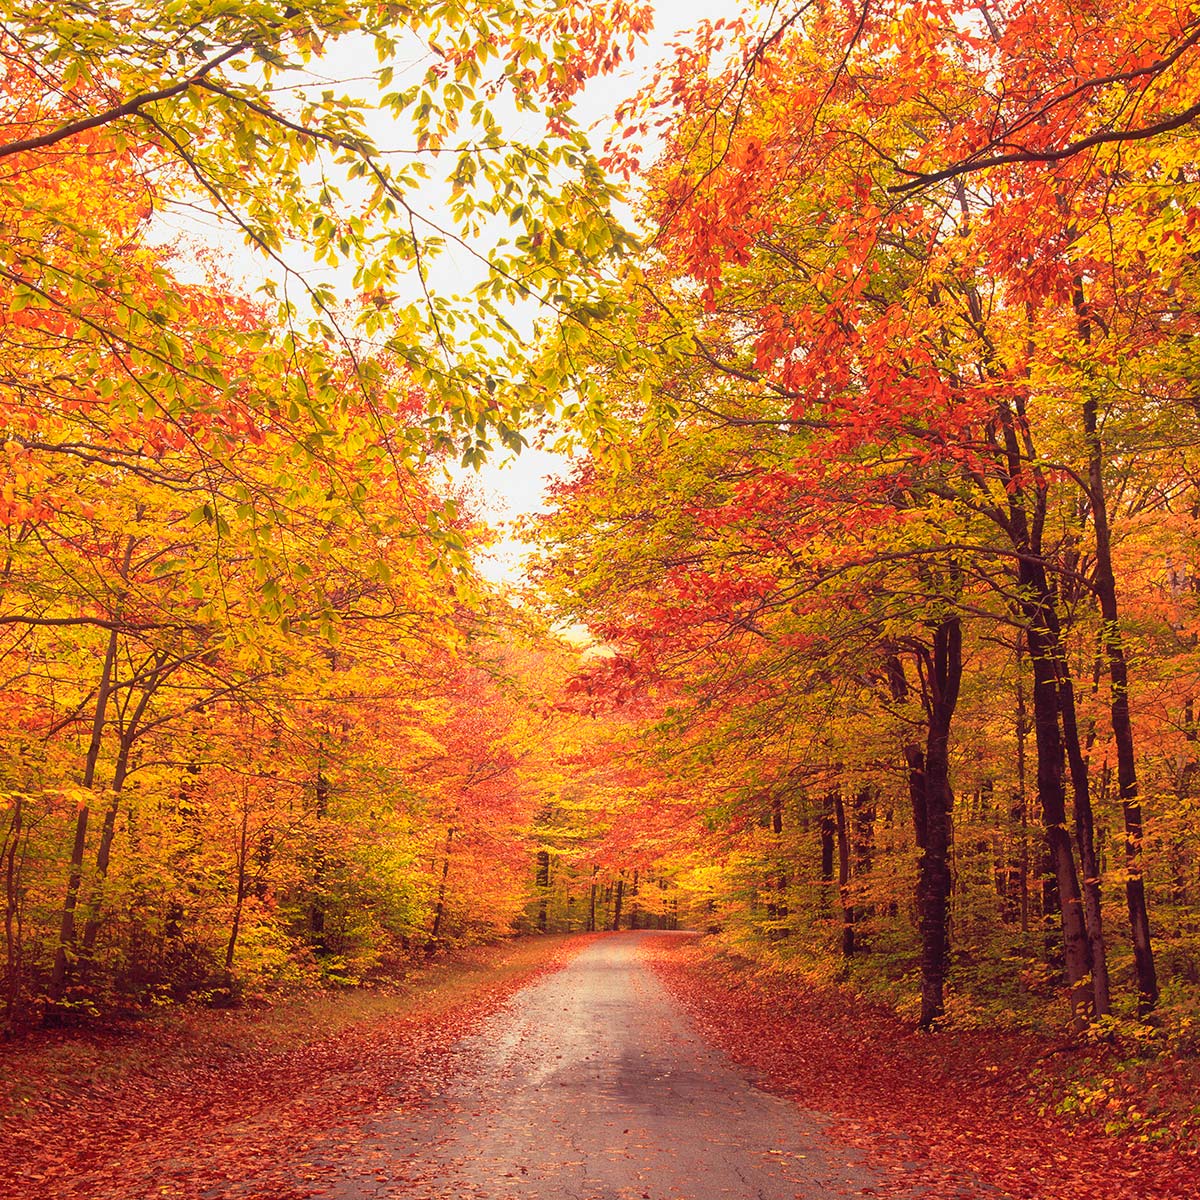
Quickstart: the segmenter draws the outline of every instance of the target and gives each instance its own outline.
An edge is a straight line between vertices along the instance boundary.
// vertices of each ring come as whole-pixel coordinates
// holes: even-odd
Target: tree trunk
[[[128,760],[128,746],[123,744],[115,772],[103,823],[96,861],[96,875],[81,944],[82,951],[81,958],[85,965],[91,956],[99,930],[103,900],[103,890],[106,879],[115,832],[116,819],[119,811],[123,785],[126,777]]]
[[[5,998],[5,1028],[11,1030],[17,1022],[21,1005],[23,982],[21,917],[21,876],[29,834],[28,827],[24,822],[23,795],[18,791],[13,798],[13,808],[0,859],[4,863],[5,886],[5,937],[6,959]]]
[[[157,688],[157,682],[152,678],[144,688],[132,715],[122,731],[110,792],[109,803],[105,814],[96,861],[96,877],[82,941],[83,958],[86,964],[92,954],[100,925],[104,889],[115,832],[115,825],[128,772],[132,750],[139,733],[142,719],[150,700]]]
[[[616,887],[615,892],[613,915],[611,927],[612,932],[619,931],[621,922],[624,887],[624,870],[620,874]]]
[[[831,911],[830,894],[833,885],[836,845],[835,793],[831,792],[825,796],[819,822],[820,848],[820,885],[819,902],[820,912],[823,917],[828,917]]]
[[[1024,631],[1018,631],[1016,654],[1016,668],[1017,676],[1016,699],[1017,790],[1014,796],[1013,820],[1019,839],[1016,867],[1020,925],[1023,932],[1028,932],[1030,925],[1029,885],[1030,865],[1028,840],[1027,765],[1026,742],[1029,733],[1023,667]]]
[[[931,658],[923,682],[923,699],[928,723],[924,751],[916,742],[906,741],[901,748],[908,770],[908,783],[916,843],[921,853],[918,866],[917,908],[921,940],[921,1011],[918,1026],[926,1031],[935,1028],[944,1011],[944,993],[949,957],[949,901],[953,876],[950,862],[952,793],[949,777],[949,734],[961,684],[962,662],[961,623],[957,617],[949,617],[935,628]],[[892,656],[887,665],[892,697],[899,703],[908,697],[909,689],[899,657]]]
[[[550,856],[548,850],[540,849],[536,856],[536,885],[539,894],[538,899],[537,930],[543,933],[547,932],[548,914],[548,893],[550,878]]]
[[[842,929],[841,950],[843,957],[850,958],[855,952],[855,910],[851,901],[850,880],[850,843],[847,819],[841,791],[833,793],[838,862],[838,881],[842,915]]]
[[[455,831],[453,826],[449,826],[447,832],[441,874],[435,908],[435,914],[429,938],[426,945],[426,952],[431,955],[436,949],[440,935],[443,919],[452,844]]]
[[[1077,846],[1079,850],[1085,925],[1088,939],[1092,972],[1093,1012],[1096,1017],[1110,1012],[1109,982],[1101,900],[1101,874],[1096,850],[1094,817],[1091,799],[1088,767],[1083,755],[1079,737],[1073,686],[1065,661],[1059,661],[1059,703],[1065,747],[1072,780],[1073,802]]]
[[[852,874],[861,879],[867,877],[873,869],[875,835],[878,807],[878,789],[870,784],[861,786],[855,795],[852,824]],[[876,909],[874,904],[867,905],[859,904],[858,917],[867,912],[874,914]],[[856,949],[864,949],[862,945],[856,945]]]
[[[1037,758],[1037,786],[1043,826],[1061,916],[1064,963],[1076,1027],[1086,1026],[1092,1005],[1090,948],[1078,875],[1067,823],[1064,777],[1064,750],[1061,733],[1058,695],[1060,648],[1057,620],[1041,566],[1022,559],[1019,569],[1026,592],[1021,605],[1027,620],[1026,635],[1033,671],[1033,718]]]
[[[71,964],[75,956],[76,942],[75,916],[83,874],[83,865],[89,818],[89,802],[83,798],[78,806],[67,887],[61,914],[59,936],[49,989],[52,1001],[59,1001],[65,992]],[[119,635],[115,627],[109,635],[98,688],[90,741],[81,782],[82,789],[90,791],[94,786],[108,703],[111,695]]]
[[[323,771],[323,751],[319,748],[315,784],[315,814],[317,821],[317,835],[313,874],[313,898],[310,910],[310,928],[314,949],[319,956],[327,955],[325,885],[325,881],[328,865],[324,847],[324,821],[327,816],[330,796],[330,783]]]
[[[224,963],[225,989],[232,993],[233,977],[232,971],[245,899],[247,894],[247,868],[249,800],[245,785],[243,785],[243,804],[237,855],[237,878],[234,910],[229,938],[227,942]]]
[[[864,875],[871,871],[873,864],[875,831],[878,803],[878,789],[871,785],[862,785],[856,794],[854,805],[853,830],[854,834],[853,845],[854,854],[853,869],[855,874]]]
[[[1067,669],[1055,594],[1049,583],[1041,551],[1050,483],[1039,465],[1026,418],[1024,394],[1018,392],[996,407],[997,429],[1003,441],[996,460],[1003,466],[1008,509],[992,514],[1017,553],[1018,610],[1021,615],[1033,674],[1033,722],[1037,755],[1037,793],[1055,889],[1043,892],[1047,905],[1059,904],[1061,911],[1063,955],[1075,1027],[1084,1028],[1092,1002],[1090,947],[1075,859],[1067,823],[1064,778],[1064,753],[1059,714],[1059,676]]]
[[[925,802],[924,827],[925,839],[919,864],[918,905],[921,940],[921,1010],[919,1028],[933,1030],[944,1013],[944,992],[948,966],[949,936],[949,904],[952,881],[950,860],[952,793],[949,775],[949,734],[961,684],[962,664],[961,622],[957,616],[943,620],[934,631],[931,667],[927,674],[929,724],[925,752],[924,793]]]
[[[1122,641],[1103,473],[1103,454],[1095,399],[1089,396],[1083,403],[1084,426],[1089,448],[1089,499],[1094,526],[1096,561],[1094,585],[1101,611],[1103,638],[1110,682],[1110,716],[1117,757],[1118,787],[1124,821],[1125,841],[1126,899],[1130,923],[1138,988],[1139,1011],[1143,1016],[1156,1006],[1159,993],[1145,891],[1142,861],[1143,823],[1136,767],[1135,746],[1129,704],[1128,663]],[[1077,308],[1082,311],[1082,286],[1077,289]]]

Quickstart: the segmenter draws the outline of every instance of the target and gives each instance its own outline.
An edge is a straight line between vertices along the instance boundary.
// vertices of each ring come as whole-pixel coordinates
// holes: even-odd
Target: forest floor
[[[979,1030],[917,1034],[890,1011],[834,986],[813,987],[722,951],[710,938],[653,945],[654,968],[706,1038],[756,1075],[766,1089],[833,1118],[832,1134],[866,1153],[866,1163],[886,1177],[877,1195],[907,1195],[917,1188],[923,1200],[962,1198],[964,1177],[985,1180],[1002,1195],[1020,1200],[1188,1200],[1200,1194],[1200,1065],[1194,1057],[1130,1058],[1126,1048]]]
[[[647,963],[646,949],[688,937],[668,932],[624,932],[595,939],[563,967],[523,989],[458,1046],[459,1068],[423,1109],[377,1114],[350,1156],[335,1147],[315,1162],[326,1168],[316,1195],[325,1200],[794,1200],[845,1200],[876,1195],[881,1176],[860,1164],[862,1153],[829,1135],[827,1119],[761,1089],[721,1052],[707,1045]],[[996,1193],[986,1187],[963,1195],[992,1198]]]
[[[309,995],[268,1009],[178,1010],[107,1030],[45,1033],[0,1049],[0,1199],[5,1200],[301,1200],[581,1198],[585,1200],[848,1196],[946,1200],[1192,1200],[1200,1173],[1200,1064],[1160,1056],[1130,1065],[1120,1049],[978,1030],[919,1035],[889,1011],[835,987],[815,988],[725,953],[712,938],[620,934],[528,939],[472,950],[422,969],[400,987]],[[1087,1092],[1093,1117],[1064,1112],[1065,1101]],[[1120,1095],[1124,1109],[1095,1102],[1104,1088]],[[1161,1107],[1156,1121],[1143,1122],[1135,1108]]]
[[[312,1193],[296,1175],[297,1156],[311,1137],[355,1139],[360,1119],[386,1095],[391,1106],[416,1104],[441,1082],[456,1042],[535,977],[558,967],[587,941],[586,936],[523,939],[464,950],[417,969],[397,987],[312,993],[268,1007],[225,1010],[182,1008],[104,1029],[49,1031],[0,1048],[0,1199],[5,1200],[124,1200],[225,1194],[230,1184],[253,1177],[264,1200],[289,1200]]]

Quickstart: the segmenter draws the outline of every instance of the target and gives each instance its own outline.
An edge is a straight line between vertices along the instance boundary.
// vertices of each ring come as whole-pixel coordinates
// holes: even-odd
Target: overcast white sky
[[[458,477],[472,485],[490,522],[502,536],[481,569],[496,582],[519,582],[523,548],[510,534],[511,525],[521,517],[544,510],[544,490],[549,479],[563,472],[567,463],[558,456],[531,447],[518,456],[501,452],[479,472],[465,471]],[[577,102],[577,117],[585,126],[594,127],[597,145],[606,137],[610,117],[620,102],[635,93],[676,37],[702,20],[733,16],[743,9],[738,0],[654,0],[655,28],[632,62],[612,77],[592,81]],[[200,279],[206,274],[208,251],[251,291],[278,272],[259,256],[248,251],[240,234],[201,205],[195,204],[159,213],[156,219],[162,242],[178,246],[175,268],[185,280],[194,271]],[[330,84],[360,78],[375,65],[373,52],[349,38],[333,46],[314,74],[327,76]],[[469,252],[451,246],[429,271],[437,289],[445,294],[468,290],[479,264]],[[412,142],[405,129],[388,123],[381,113],[368,124],[380,148]],[[344,270],[317,267],[303,270],[306,277],[337,284]],[[440,217],[441,191],[432,186],[423,194],[432,218]],[[513,115],[500,113],[502,126],[513,129]],[[396,62],[397,78],[404,74],[404,63]],[[298,250],[294,260],[299,264],[305,256]],[[413,68],[424,70],[422,62],[414,60]],[[370,61],[357,61],[366,50]],[[514,323],[520,324],[520,314],[514,314]]]
[[[545,510],[544,493],[547,483],[565,470],[567,464],[562,457],[530,447],[518,456],[506,453],[470,475],[483,500],[490,521],[501,531],[501,538],[481,565],[485,575],[496,582],[519,583],[525,548],[506,531],[521,517]],[[580,101],[584,122],[598,124],[597,135],[602,137],[603,123],[621,101],[634,93],[665,52],[665,48],[682,31],[694,27],[700,20],[734,16],[744,8],[734,0],[658,0],[654,4],[656,16],[655,29],[635,61],[615,76],[591,83]]]

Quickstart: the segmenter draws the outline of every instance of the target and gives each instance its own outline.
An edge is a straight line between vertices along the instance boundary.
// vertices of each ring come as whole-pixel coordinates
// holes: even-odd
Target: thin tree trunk
[[[87,799],[81,799],[78,808],[65,897],[61,914],[59,936],[50,984],[50,996],[53,1001],[60,1001],[66,988],[71,962],[75,956],[76,942],[76,927],[75,916],[82,879],[90,808]],[[110,632],[99,682],[90,740],[81,781],[81,787],[89,792],[94,786],[108,703],[110,698],[118,644],[118,633],[115,627]]]
[[[1027,765],[1026,741],[1029,733],[1024,682],[1023,659],[1024,634],[1019,629],[1017,638],[1016,661],[1017,682],[1016,695],[1017,791],[1014,798],[1016,811],[1014,815],[1020,841],[1018,849],[1017,874],[1018,880],[1020,925],[1023,932],[1028,932],[1030,925],[1029,885],[1030,865],[1028,840]]]
[[[3,848],[2,859],[4,863],[5,883],[5,944],[6,948],[5,1025],[10,1030],[15,1026],[20,1007],[23,981],[21,933],[21,893],[20,878],[28,836],[23,819],[23,795],[18,791],[13,797],[13,808]]]
[[[233,985],[233,975],[232,971],[245,899],[247,894],[247,867],[249,802],[246,785],[243,785],[243,802],[237,856],[237,876],[235,904],[230,933],[225,952],[224,965],[225,987],[231,993]]]
[[[536,885],[539,894],[538,905],[537,927],[539,932],[545,933],[547,929],[548,893],[550,878],[550,855],[546,849],[541,849],[537,852],[536,861]]]
[[[1042,561],[1042,542],[1049,484],[1038,464],[1026,417],[1024,396],[1019,392],[996,408],[997,428],[1003,442],[999,461],[1004,465],[1008,497],[1006,514],[995,518],[1017,553],[1018,608],[1024,622],[1025,636],[1033,671],[1033,719],[1037,757],[1037,793],[1056,891],[1045,896],[1049,905],[1057,902],[1061,910],[1063,954],[1075,1027],[1084,1028],[1092,1002],[1090,947],[1074,853],[1067,824],[1064,778],[1064,754],[1058,702],[1060,666],[1066,666],[1056,600]]]
[[[1176,788],[1176,796],[1182,811],[1183,803],[1192,795],[1192,785],[1198,769],[1197,750],[1200,737],[1197,728],[1194,698],[1188,697],[1183,706],[1183,728],[1186,750],[1186,756],[1179,773]],[[1188,847],[1187,829],[1176,831],[1171,843],[1172,887],[1172,900],[1176,905],[1188,906],[1190,891],[1188,872],[1192,862]]]
[[[434,920],[426,948],[427,953],[432,954],[436,948],[440,934],[443,918],[452,843],[455,831],[454,827],[450,826],[447,831],[441,875],[436,903]]]
[[[860,787],[855,797],[852,824],[853,837],[852,842],[853,857],[852,864],[852,874],[860,878],[866,878],[873,869],[875,838],[879,792],[875,786],[867,784]],[[864,911],[873,915],[877,910],[873,904],[857,906],[860,918]],[[856,944],[856,949],[863,949],[862,944]]]
[[[1110,994],[1102,911],[1101,874],[1096,850],[1094,816],[1091,800],[1088,767],[1083,755],[1079,737],[1073,685],[1064,662],[1060,661],[1060,691],[1059,700],[1064,740],[1072,781],[1076,842],[1079,851],[1085,923],[1088,937],[1092,973],[1093,1011],[1095,1016],[1107,1015],[1110,1010]]]
[[[81,961],[86,964],[94,948],[100,925],[104,884],[106,879],[124,782],[126,777],[129,747],[123,744],[119,755],[103,823],[96,861],[96,875],[81,944]]]
[[[150,700],[157,688],[157,683],[149,681],[122,733],[110,791],[110,797],[103,824],[96,862],[96,877],[82,941],[83,958],[85,963],[91,956],[99,930],[104,890],[115,832],[115,826],[125,783],[127,779],[132,749],[140,730],[140,724]]]
[[[1139,1011],[1143,1016],[1157,1005],[1159,991],[1150,930],[1143,871],[1143,819],[1139,797],[1134,738],[1129,703],[1128,663],[1122,641],[1103,473],[1103,453],[1095,398],[1089,396],[1083,403],[1084,426],[1089,448],[1089,496],[1095,536],[1096,567],[1094,585],[1101,612],[1103,637],[1110,682],[1110,716],[1117,757],[1118,788],[1122,806],[1125,834],[1126,898],[1131,930],[1138,989]],[[1081,285],[1077,293],[1077,307],[1082,301]]]
[[[850,840],[844,802],[840,790],[834,793],[834,808],[838,861],[838,883],[842,914],[842,929],[841,950],[843,957],[850,958],[855,952],[855,912],[850,893]]]
[[[833,885],[834,877],[836,846],[836,827],[835,804],[838,798],[836,793],[830,792],[825,796],[819,824],[820,840],[820,911],[823,917],[829,917],[831,912],[830,893]]]
[[[317,845],[313,874],[313,898],[310,911],[310,928],[316,953],[323,956],[329,953],[326,937],[326,906],[324,892],[328,864],[324,846],[324,821],[327,816],[330,793],[329,781],[323,770],[323,748],[318,748],[315,786],[315,814],[317,821]]]
[[[853,825],[854,874],[865,875],[872,871],[874,854],[875,828],[877,818],[878,794],[877,788],[871,785],[863,785],[855,795]]]

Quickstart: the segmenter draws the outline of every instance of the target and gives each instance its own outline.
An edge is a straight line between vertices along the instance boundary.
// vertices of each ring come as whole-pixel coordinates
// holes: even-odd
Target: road
[[[326,1200],[568,1200],[817,1200],[868,1194],[873,1180],[828,1134],[822,1119],[760,1089],[723,1055],[705,1044],[639,953],[643,939],[671,934],[620,934],[595,941],[563,968],[525,988],[457,1049],[457,1067],[448,1086],[418,1110],[394,1113],[373,1123],[354,1154],[329,1163],[337,1175],[316,1194]]]

